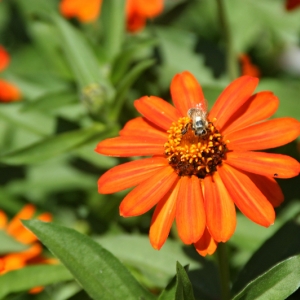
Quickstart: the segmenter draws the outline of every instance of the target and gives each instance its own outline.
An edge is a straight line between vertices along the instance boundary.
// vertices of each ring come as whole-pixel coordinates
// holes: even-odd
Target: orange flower
[[[12,84],[4,80],[0,80],[0,102],[9,102],[13,101],[20,100],[21,96],[20,92],[18,88]],[[9,66],[10,59],[9,55],[4,48],[0,45],[0,72],[7,68],[8,64]]]
[[[300,0],[286,0],[285,5],[286,9],[290,11],[291,10],[295,9],[296,7],[300,6]]]
[[[102,0],[87,0],[89,1],[81,0],[62,0],[60,4],[60,11],[65,17],[69,18],[76,17],[82,22],[90,22],[95,21],[98,17],[100,13],[101,9]]]
[[[20,220],[25,219],[31,219],[35,212],[35,207],[32,205],[27,205],[8,223],[6,214],[2,211],[0,211],[0,230],[4,230],[7,234],[11,236],[19,242],[23,244],[28,245],[29,248],[21,252],[14,253],[10,253],[0,257],[0,273],[3,274],[9,271],[19,269],[27,265],[33,264],[46,263],[52,263],[55,261],[52,259],[47,259],[42,257],[42,246],[37,240],[36,236],[25,228],[22,224]],[[52,217],[49,213],[45,213],[38,216],[38,219],[46,222],[51,221]],[[31,290],[30,293],[35,293],[39,292],[44,288],[40,287],[36,287]]]
[[[162,99],[154,96],[146,96],[134,101],[135,108],[143,115],[128,122],[120,132],[120,136],[101,141],[94,151],[104,155],[124,157],[137,156],[153,156],[151,157],[132,161],[115,167],[105,173],[98,181],[99,193],[108,194],[136,186],[122,201],[120,207],[120,214],[125,217],[137,216],[145,213],[155,206],[150,228],[150,242],[155,249],[160,249],[168,236],[172,223],[175,218],[179,236],[185,244],[193,244],[201,255],[212,254],[215,250],[218,242],[226,242],[234,233],[236,225],[235,205],[247,217],[256,223],[266,227],[274,223],[275,217],[274,208],[283,202],[283,193],[274,178],[288,178],[298,175],[300,166],[296,160],[288,156],[284,155],[254,151],[281,146],[295,139],[300,133],[300,122],[292,118],[281,118],[264,121],[276,111],[279,103],[278,98],[268,91],[260,92],[252,95],[258,83],[258,79],[250,76],[242,76],[231,83],[221,94],[207,116],[206,105],[201,87],[191,73],[186,71],[173,77],[171,85],[171,95],[175,107]]]
[[[260,71],[258,67],[252,63],[250,58],[249,56],[245,54],[241,54],[239,57],[239,59],[241,63],[241,71],[242,75],[247,75],[255,77],[260,77]]]
[[[146,23],[146,19],[155,17],[162,13],[163,9],[163,4],[164,6],[163,0],[146,0],[142,1],[138,0],[127,0],[126,5],[127,27],[128,31],[133,32],[135,32],[144,28]]]
[[[158,15],[162,12],[163,8],[163,0],[127,0],[126,5],[127,27],[128,31],[135,32],[144,28],[147,18],[152,18]],[[98,17],[101,10],[102,0],[91,0],[87,1],[83,0],[62,0],[60,4],[60,11],[66,18],[76,17],[82,22],[90,22],[95,21]]]

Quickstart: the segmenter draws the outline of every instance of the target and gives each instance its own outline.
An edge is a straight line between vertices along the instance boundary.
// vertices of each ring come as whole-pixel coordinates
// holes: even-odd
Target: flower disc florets
[[[197,135],[192,125],[192,119],[188,117],[182,117],[177,122],[173,122],[172,125],[168,131],[168,141],[164,145],[166,155],[170,165],[174,168],[175,172],[180,176],[188,176],[195,175],[199,178],[203,178],[207,175],[211,174],[216,171],[216,167],[221,164],[225,156],[227,149],[220,133],[214,126],[212,122],[208,122],[205,135]]]

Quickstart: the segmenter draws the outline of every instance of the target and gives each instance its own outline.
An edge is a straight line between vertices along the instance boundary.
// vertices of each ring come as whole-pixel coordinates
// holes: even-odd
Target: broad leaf
[[[300,224],[298,219],[288,222],[283,226],[257,250],[241,271],[237,278],[236,282],[234,284],[232,289],[234,293],[236,293],[245,287],[248,283],[252,281],[259,276],[278,263],[296,254],[300,253]]]
[[[62,262],[70,271],[90,296],[94,299],[104,300],[121,299],[154,299],[154,296],[142,288],[139,284],[122,264],[112,254],[88,237],[71,229],[59,226],[54,224],[46,223],[36,220],[22,221],[28,227]]]
[[[254,300],[252,299],[261,300],[269,299],[276,300],[280,300],[285,299],[299,288],[300,284],[300,255],[298,255],[285,260],[278,264],[254,280],[250,283],[237,295],[232,300]]]
[[[48,265],[37,265],[25,267],[21,269],[9,272],[5,274],[0,276],[0,299],[2,299],[8,294],[17,292],[26,291],[32,288],[39,286],[43,286],[73,279],[73,277],[69,271],[65,267],[61,265]]]

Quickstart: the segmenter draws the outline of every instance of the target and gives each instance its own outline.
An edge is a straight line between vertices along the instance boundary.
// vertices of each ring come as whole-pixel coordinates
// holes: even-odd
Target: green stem
[[[217,0],[218,11],[218,15],[220,20],[222,33],[224,38],[226,49],[226,59],[227,71],[231,81],[238,77],[238,69],[236,53],[235,53],[233,45],[232,40],[229,23],[228,20],[225,7],[224,0]]]
[[[221,282],[221,286],[222,300],[227,300],[231,299],[230,296],[230,285],[229,266],[227,249],[227,245],[224,243],[219,243],[218,246],[216,254],[217,254],[217,258],[219,267],[220,278]]]

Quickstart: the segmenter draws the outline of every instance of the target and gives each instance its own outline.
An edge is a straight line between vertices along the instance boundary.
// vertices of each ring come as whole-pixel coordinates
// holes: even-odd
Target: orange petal
[[[82,22],[88,22],[95,21],[97,18],[99,16],[102,2],[102,0],[91,0],[87,1],[83,0],[62,0],[60,3],[60,11],[66,18],[76,17]]]
[[[215,251],[217,248],[217,243],[211,236],[207,229],[205,229],[203,234],[201,238],[195,243],[194,244],[196,250],[201,256],[212,255]]]
[[[18,88],[14,85],[6,81],[2,80],[0,80],[0,102],[10,102],[20,100],[21,96],[21,94]]]
[[[126,5],[127,13],[131,11],[135,11],[141,15],[150,18],[154,17],[162,13],[164,4],[163,0],[142,0],[144,1],[136,0],[126,0]]]
[[[274,207],[278,207],[284,200],[284,196],[281,189],[279,185],[274,178],[259,175],[250,173],[246,173],[249,177],[255,184],[258,188],[265,196],[272,205]]]
[[[185,176],[180,178],[180,186],[178,194],[178,198],[176,208],[176,223],[178,231],[178,235],[185,244],[190,244],[194,243],[199,240],[202,235],[205,228],[205,214],[203,200],[203,196],[201,188],[199,179],[195,176],[187,177],[189,176]]]
[[[109,156],[114,156],[125,157],[136,156],[159,155],[164,155],[164,148],[165,140],[161,138],[137,137],[133,136],[131,137],[125,136],[121,136],[123,137],[118,137],[107,139],[99,143],[96,147],[95,151],[101,154]]]
[[[275,213],[273,207],[264,195],[258,188],[252,180],[244,173],[226,164],[225,164],[218,168],[218,171],[226,188],[234,201],[236,205],[243,214],[251,220],[256,223],[263,226],[267,227],[273,224],[275,219]]]
[[[32,218],[34,214],[35,210],[35,206],[30,204],[28,204],[24,206],[19,213],[17,213],[14,217],[9,223],[7,227],[7,233],[13,236],[18,240],[18,236],[22,234],[24,231],[28,231],[27,230],[22,224],[20,220],[21,218],[22,220],[24,219],[26,220]]]
[[[135,188],[125,197],[121,203],[120,208],[120,215],[126,217],[141,215],[149,210],[160,201],[169,190],[173,188],[174,183],[178,180],[178,175],[174,171],[172,167],[168,166],[162,168],[154,175],[145,181],[140,184]]]
[[[236,215],[234,203],[228,192],[225,187],[218,173],[216,171],[213,176],[206,176],[204,180],[205,193],[204,194],[204,203],[206,215],[206,221],[207,227],[213,239],[218,242],[225,242],[230,239],[235,230],[236,224]]]
[[[106,194],[114,193],[137,185],[142,182],[148,178],[153,176],[160,168],[168,165],[168,161],[162,157],[154,157],[128,162],[117,166],[109,170],[99,178],[98,183],[98,189],[99,193]]]
[[[160,129],[155,125],[144,118],[140,117],[138,117],[127,122],[121,131],[119,132],[120,136],[139,136],[141,137],[146,136],[152,138],[163,138],[166,140],[168,139],[168,135],[166,131],[163,131]]]
[[[271,92],[267,91],[263,91],[256,94],[249,98],[244,105],[239,108],[228,120],[222,129],[222,134],[227,134],[234,131],[241,129],[258,122],[266,119],[273,115],[276,111],[278,107],[279,101],[277,97]]]
[[[31,294],[37,294],[44,290],[44,287],[35,287],[31,289],[30,289],[28,293]]]
[[[10,61],[10,57],[7,51],[0,45],[0,71],[2,71],[7,68],[8,65]]]
[[[42,221],[44,222],[48,222],[52,221],[53,217],[52,214],[48,213],[44,213],[40,214],[37,218],[37,219]]]
[[[238,78],[229,84],[221,94],[218,98],[211,110],[209,114],[209,119],[212,120],[216,119],[213,124],[220,130],[224,125],[231,117],[248,99],[254,91],[258,83],[258,78],[253,77],[249,76],[243,76]]]
[[[0,211],[0,229],[5,229],[5,228],[7,224],[7,217],[5,213],[1,210]]]
[[[187,113],[190,108],[194,108],[199,105],[205,110],[207,109],[206,104],[202,90],[202,89],[195,77],[188,71],[183,72],[175,75],[171,83],[170,89],[173,102],[175,106],[179,111],[182,116],[187,116]]]
[[[300,165],[298,161],[291,157],[286,155],[277,154],[261,152],[241,151],[234,151],[226,153],[226,163],[236,168],[252,173],[263,175],[268,177],[285,178],[290,178],[298,175],[300,171]]]
[[[164,130],[168,130],[173,122],[179,120],[180,116],[177,110],[170,104],[162,99],[158,97],[153,96],[147,97],[149,96],[145,96],[135,101],[134,100],[134,105],[138,112],[142,114],[145,118],[160,128]]]
[[[244,150],[259,150],[272,148],[284,145],[292,141],[298,137],[300,133],[300,122],[295,119],[286,117],[287,118],[279,118],[267,121],[257,124],[251,126],[228,134],[224,136],[224,140],[229,140],[227,146],[229,149]]]
[[[179,181],[178,180],[176,186],[165,195],[158,203],[155,209],[151,222],[150,230],[149,234],[150,242],[154,249],[158,250],[162,247],[166,240],[169,234],[173,221],[175,217],[176,209],[176,203],[179,187]]]

